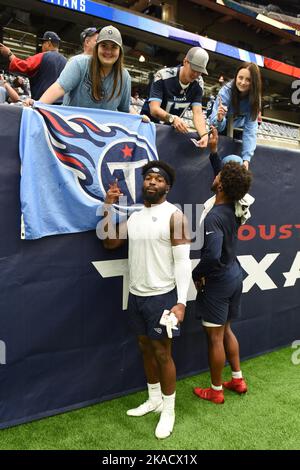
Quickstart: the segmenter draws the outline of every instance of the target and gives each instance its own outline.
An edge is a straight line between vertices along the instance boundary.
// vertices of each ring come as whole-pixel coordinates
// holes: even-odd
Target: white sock
[[[171,414],[175,413],[175,400],[176,392],[174,392],[174,393],[170,395],[166,395],[162,394],[163,402],[163,411],[166,411],[170,413]]]
[[[162,401],[162,396],[160,382],[159,382],[155,384],[147,384],[148,388],[149,399],[154,403],[158,403]]]
[[[222,385],[218,386],[216,386],[212,384],[211,383],[211,388],[216,391],[219,391],[223,390],[223,389]]]
[[[240,371],[232,371],[232,378],[238,379],[243,378],[241,369]]]

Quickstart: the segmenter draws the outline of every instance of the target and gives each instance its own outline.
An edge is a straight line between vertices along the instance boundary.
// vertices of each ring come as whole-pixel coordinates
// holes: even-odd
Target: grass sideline
[[[140,404],[146,397],[146,392],[140,392],[85,408],[0,431],[0,449],[23,450],[48,449],[73,450],[191,450],[253,450],[300,449],[300,420],[299,416],[300,404],[300,365],[293,365],[291,359],[293,349],[286,348],[242,362],[242,370],[249,386],[249,393],[241,397],[231,391],[225,391],[225,405],[217,405],[199,399],[191,393],[194,386],[209,386],[209,373],[205,373],[178,381],[177,390],[176,422],[173,433],[167,440],[157,440],[153,435],[159,415],[152,413],[139,419],[126,416],[126,410]],[[227,366],[224,375],[225,380],[230,377],[230,372]]]

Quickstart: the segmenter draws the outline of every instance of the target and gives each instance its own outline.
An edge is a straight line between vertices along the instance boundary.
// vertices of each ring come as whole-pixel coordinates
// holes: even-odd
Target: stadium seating
[[[299,127],[286,125],[284,124],[280,124],[272,122],[263,121],[259,127],[258,132],[258,138],[261,139],[270,140],[275,139],[281,141],[285,141],[295,143],[300,138]]]

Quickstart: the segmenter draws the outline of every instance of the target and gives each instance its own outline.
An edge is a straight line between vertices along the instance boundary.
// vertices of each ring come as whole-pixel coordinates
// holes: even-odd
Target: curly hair
[[[245,194],[249,191],[251,185],[252,179],[252,173],[243,166],[238,163],[234,162],[230,162],[225,164],[220,174],[220,181],[222,185],[225,194],[233,203],[243,198]]]
[[[153,161],[149,161],[146,165],[142,167],[142,173],[143,177],[148,170],[154,167],[162,168],[168,175],[170,179],[170,186],[172,187],[175,181],[175,169],[166,163],[167,162],[154,160]]]

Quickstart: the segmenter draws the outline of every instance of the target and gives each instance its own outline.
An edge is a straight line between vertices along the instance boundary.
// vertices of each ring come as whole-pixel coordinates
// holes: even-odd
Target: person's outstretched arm
[[[42,52],[29,57],[26,59],[21,59],[16,56],[10,49],[10,48],[1,43],[0,44],[0,52],[3,56],[8,58],[9,62],[9,72],[19,72],[30,77],[34,75],[40,67],[44,54]]]
[[[209,155],[210,160],[214,173],[215,177],[221,170],[221,159],[218,153],[218,133],[217,129],[213,126],[212,125],[211,132],[212,130],[209,141],[210,153],[210,157]]]
[[[112,205],[119,201],[119,197],[123,195],[120,190],[117,180],[112,184],[110,185],[109,189],[106,194],[106,197],[104,203],[104,211],[103,218],[100,224],[100,237],[103,241],[104,248],[111,250],[116,249],[120,247],[125,243],[127,236],[127,222],[124,222],[119,225],[115,224],[112,218]]]
[[[10,102],[14,103],[19,101],[19,96],[15,89],[10,85],[10,83],[5,80],[3,76],[0,76],[0,81],[2,86],[5,90],[7,94],[7,97],[12,101]]]
[[[197,106],[192,106],[193,118],[194,126],[199,135],[199,139],[198,143],[200,148],[206,148],[208,144],[208,135],[206,131],[206,124],[204,115],[202,110],[202,106],[200,105],[195,105]]]
[[[60,86],[58,82],[55,82],[45,91],[39,100],[43,103],[47,104],[51,104],[55,102],[59,99],[64,96],[65,92],[65,90]]]
[[[231,90],[229,86],[225,85],[220,91],[214,103],[213,108],[211,114],[209,118],[210,124],[214,126],[221,132],[225,129],[227,120],[226,115],[227,117],[227,112],[229,108],[231,97]]]
[[[244,162],[248,162],[248,165],[253,155],[256,148],[257,136],[258,123],[257,120],[253,121],[249,118],[247,117],[245,121],[243,132],[242,149],[242,158]]]

